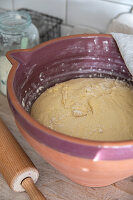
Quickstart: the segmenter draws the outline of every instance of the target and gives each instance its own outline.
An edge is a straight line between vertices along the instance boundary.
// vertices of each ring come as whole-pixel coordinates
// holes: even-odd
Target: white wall
[[[87,29],[91,28],[97,31],[101,32],[105,32],[106,29],[112,18],[116,16],[121,13],[128,12],[129,12],[131,8],[133,5],[133,0],[0,0],[0,8],[11,9],[12,9],[13,5],[12,4],[14,1],[14,5],[15,9],[22,8],[28,8],[42,12],[46,14],[56,16],[63,19],[63,23],[71,26],[75,25],[79,27]],[[63,29],[63,35],[70,31],[71,27],[64,26]]]

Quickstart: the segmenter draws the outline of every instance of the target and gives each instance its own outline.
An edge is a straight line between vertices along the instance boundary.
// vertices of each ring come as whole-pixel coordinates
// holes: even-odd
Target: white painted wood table
[[[48,200],[133,200],[133,176],[129,178],[112,185],[105,187],[100,188],[96,188],[84,187],[74,183],[65,177],[56,170],[51,166],[44,160],[42,158],[39,154],[35,152],[35,151],[24,139],[21,135],[17,128],[8,104],[7,98],[4,96],[0,94],[0,116],[4,121],[19,143],[31,159],[39,171],[40,176],[38,181],[36,184],[38,187]],[[19,193],[12,191],[6,183],[1,174],[0,175],[0,200],[29,200],[28,196],[25,192]]]

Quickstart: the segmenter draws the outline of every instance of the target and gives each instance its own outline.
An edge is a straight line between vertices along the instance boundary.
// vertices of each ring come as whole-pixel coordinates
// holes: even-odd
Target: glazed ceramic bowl
[[[32,49],[24,50],[15,50],[7,53],[7,56],[13,66],[8,77],[8,97],[9,103],[18,127],[25,138],[33,147],[38,152],[42,155],[43,158],[58,170],[73,181],[82,185],[96,187],[105,186],[132,175],[133,173],[133,141],[113,142],[102,142],[86,140],[64,135],[54,131],[40,124],[30,116],[30,111],[32,104],[43,91],[57,83],[65,81],[73,78],[84,77],[105,77],[125,79],[129,82],[131,82],[132,77],[125,65],[115,42],[111,35],[74,35],[60,38],[46,42]]]

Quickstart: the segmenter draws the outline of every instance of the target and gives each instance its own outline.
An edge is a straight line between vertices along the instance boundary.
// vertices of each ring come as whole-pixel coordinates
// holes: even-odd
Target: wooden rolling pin
[[[47,200],[37,188],[34,183],[36,182],[39,176],[39,174],[36,168],[32,162],[23,150],[14,137],[10,132],[2,120],[0,118],[0,171],[7,182],[11,189],[17,192],[19,192],[26,191],[28,194],[31,200]]]

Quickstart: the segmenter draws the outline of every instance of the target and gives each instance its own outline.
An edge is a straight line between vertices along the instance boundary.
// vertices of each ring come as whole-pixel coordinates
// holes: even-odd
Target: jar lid
[[[22,31],[28,27],[31,23],[31,19],[30,15],[26,12],[22,11],[8,11],[6,12],[5,12],[1,14],[0,15],[0,27],[1,31],[6,32],[16,33]]]

